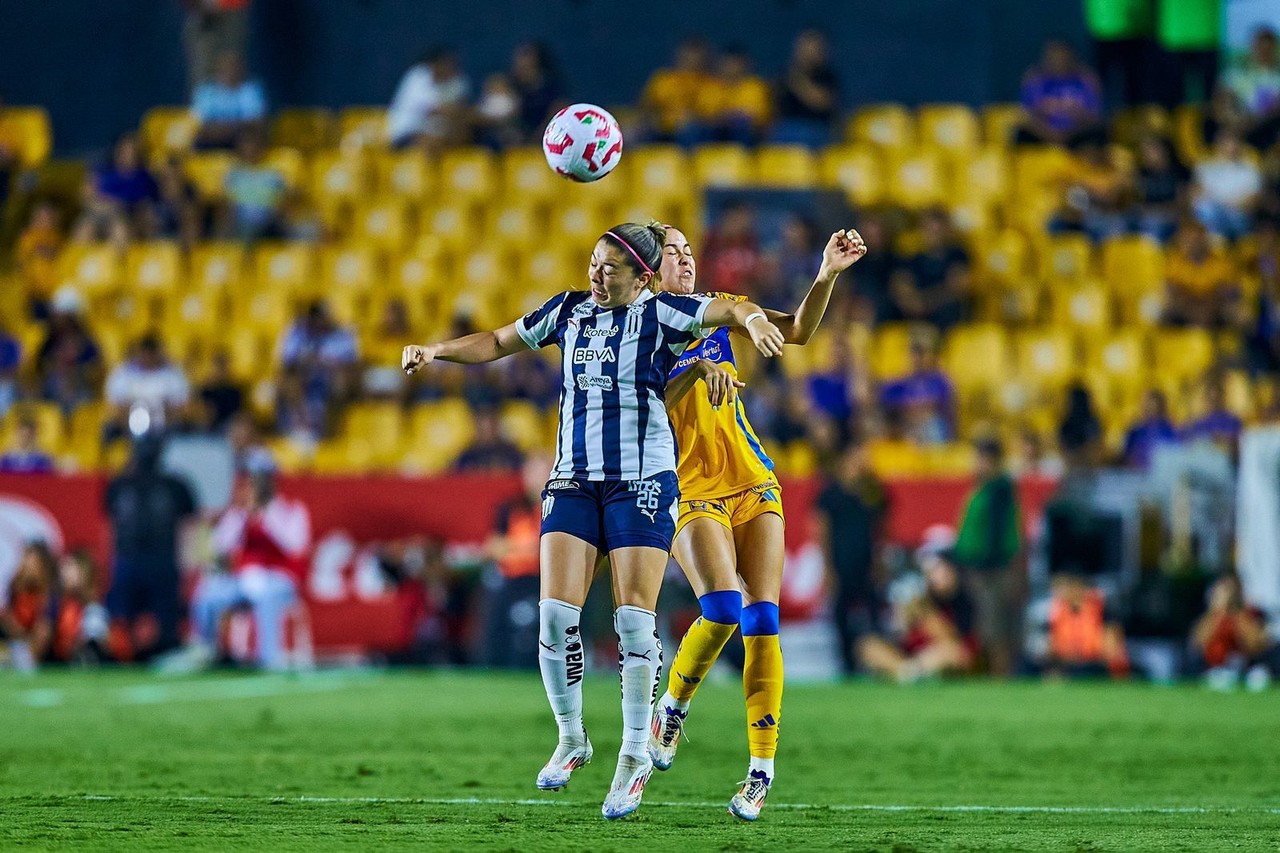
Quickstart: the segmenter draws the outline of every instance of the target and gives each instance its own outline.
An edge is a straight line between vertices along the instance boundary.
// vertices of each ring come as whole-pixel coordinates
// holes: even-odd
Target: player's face
[[[626,260],[623,250],[602,239],[597,244],[592,254],[588,274],[592,298],[601,308],[613,308],[629,304],[634,300],[652,277],[648,274],[636,275],[634,268]]]
[[[694,292],[696,285],[696,264],[691,247],[685,235],[677,229],[667,228],[660,272],[661,289],[680,294],[688,294]]]

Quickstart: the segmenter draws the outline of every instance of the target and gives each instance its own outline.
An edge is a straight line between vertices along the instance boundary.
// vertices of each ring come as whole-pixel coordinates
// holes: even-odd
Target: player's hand
[[[699,363],[703,379],[707,385],[709,401],[714,408],[718,409],[721,405],[733,403],[736,395],[736,390],[745,387],[745,383],[740,381],[726,369],[715,363],[704,359]]]
[[[838,274],[866,255],[867,248],[860,234],[855,229],[846,229],[833,233],[823,251],[823,266],[828,270]]]
[[[415,345],[408,345],[403,348],[402,355],[402,370],[407,374],[411,375],[434,360],[434,351],[431,347]]]
[[[785,341],[783,333],[771,322],[766,318],[752,320],[748,326],[747,331],[758,351],[766,357],[781,355]]]

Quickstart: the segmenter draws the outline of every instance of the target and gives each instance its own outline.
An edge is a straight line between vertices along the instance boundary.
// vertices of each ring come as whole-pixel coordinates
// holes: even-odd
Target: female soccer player
[[[653,766],[647,753],[647,729],[662,673],[654,610],[675,530],[679,497],[674,440],[664,403],[664,387],[678,357],[705,327],[734,326],[743,329],[764,356],[780,354],[784,335],[751,303],[654,292],[666,231],[657,225],[625,224],[607,231],[595,245],[588,272],[590,290],[563,292],[511,325],[437,344],[405,347],[401,366],[409,374],[436,360],[475,364],[555,344],[563,349],[563,377],[555,467],[543,493],[539,651],[541,675],[559,728],[559,745],[536,779],[539,789],[558,789],[567,785],[572,771],[591,760],[592,748],[583,726],[581,681],[585,654],[578,624],[600,551],[610,555],[622,691],[623,737],[616,773],[601,810],[606,818],[620,818],[637,809]]]
[[[679,448],[678,470],[682,492],[674,553],[699,598],[702,614],[685,633],[670,671],[668,689],[655,708],[648,751],[657,769],[670,768],[694,692],[739,624],[745,645],[744,684],[748,717],[749,773],[728,807],[739,819],[756,820],[773,779],[783,679],[778,610],[784,558],[784,527],[780,488],[773,474],[774,465],[762,449],[735,391],[740,387],[728,329],[719,329],[687,350],[677,362],[668,387],[668,405]],[[822,265],[813,286],[794,313],[766,312],[788,343],[805,344],[811,339],[826,310],[837,276],[867,252],[856,230],[833,233],[823,252]],[[688,241],[678,229],[667,228],[659,280],[664,291],[686,295],[695,292],[696,266]],[[706,393],[688,393],[698,381],[706,384]],[[710,294],[725,300],[744,300],[740,295]]]

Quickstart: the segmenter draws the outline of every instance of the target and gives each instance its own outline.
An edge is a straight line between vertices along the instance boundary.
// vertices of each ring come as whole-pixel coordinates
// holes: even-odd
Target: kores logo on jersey
[[[616,353],[610,349],[603,349],[597,350],[582,348],[574,350],[573,364],[602,363],[615,363],[617,359]]]

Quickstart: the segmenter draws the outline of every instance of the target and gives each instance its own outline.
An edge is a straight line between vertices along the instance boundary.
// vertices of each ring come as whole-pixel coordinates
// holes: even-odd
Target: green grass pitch
[[[737,686],[710,682],[699,695],[678,760],[670,772],[655,774],[638,817],[613,824],[598,813],[618,746],[617,681],[600,675],[587,683],[587,721],[597,756],[564,793],[539,793],[532,781],[553,745],[554,728],[536,675],[336,672],[297,677],[225,674],[167,680],[127,672],[0,675],[0,845],[6,848],[251,849],[588,850],[1191,851],[1280,850],[1280,694],[1214,694],[1197,687],[1159,688],[1135,685],[937,684],[904,689],[867,683],[789,686],[786,696],[777,782],[760,822],[747,826],[727,815],[724,807],[745,770],[744,712]]]

